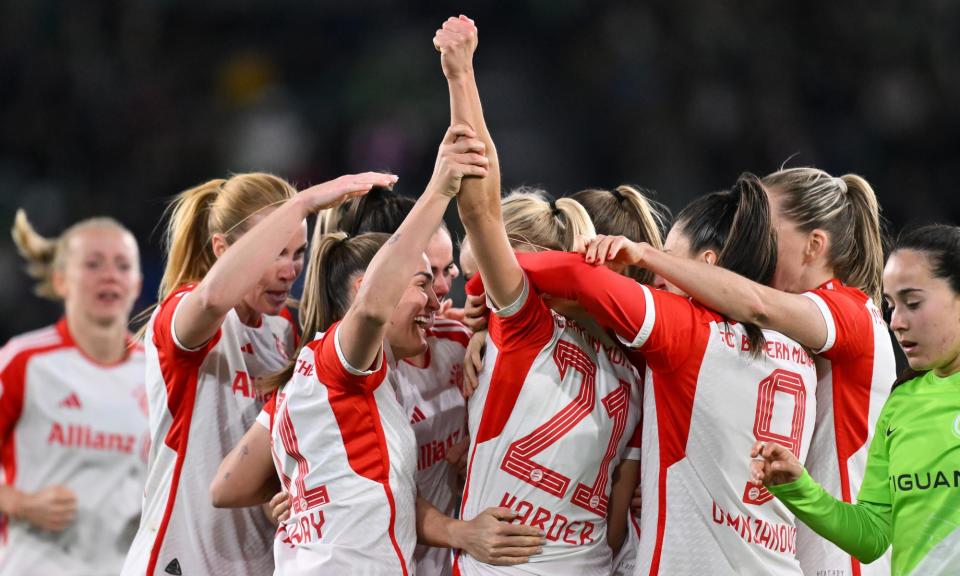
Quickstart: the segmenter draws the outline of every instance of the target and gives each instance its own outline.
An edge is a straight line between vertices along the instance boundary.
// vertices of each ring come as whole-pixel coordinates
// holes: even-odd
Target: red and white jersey
[[[775,441],[791,449],[802,461],[806,456],[814,429],[817,378],[813,360],[801,345],[776,332],[764,331],[766,344],[758,357],[751,356],[745,326],[730,322],[686,298],[642,286],[603,267],[590,266],[577,254],[543,253],[524,266],[539,289],[562,298],[577,298],[594,317],[642,352],[648,365],[644,382],[641,475],[642,509],[635,574],[802,574],[796,555],[795,517],[767,491],[749,484],[749,451],[756,440]]]
[[[827,326],[827,341],[815,358],[818,376],[816,427],[805,468],[833,497],[854,503],[863,479],[869,446],[878,416],[896,378],[895,358],[892,344],[882,314],[869,297],[859,289],[845,286],[836,278],[815,290],[804,294],[817,304]],[[801,524],[798,528],[798,556],[805,573],[839,576],[890,574],[890,552],[868,565],[861,564],[832,543]]]
[[[133,345],[125,359],[107,366],[89,358],[76,346],[64,319],[55,325],[14,338],[0,350],[0,460],[3,483],[28,494],[53,485],[63,485],[77,496],[76,519],[61,533],[45,532],[25,522],[0,517],[0,576],[59,576],[115,574],[119,571],[137,525],[144,482],[149,441],[142,347]]]
[[[466,426],[466,403],[462,395],[464,357],[471,333],[463,324],[453,320],[437,318],[426,333],[428,346],[422,367],[406,360],[400,360],[390,374],[400,403],[416,437],[417,447],[417,461],[416,484],[420,495],[448,516],[453,517],[456,511],[456,497],[459,493],[456,470],[446,460],[447,450],[468,438]],[[417,575],[446,576],[452,572],[450,549],[418,545],[414,555]]]
[[[416,439],[387,376],[388,368],[384,353],[374,370],[362,370],[350,366],[340,350],[337,322],[319,339],[302,348],[292,379],[284,386],[273,421],[272,440],[274,462],[284,488],[290,495],[290,518],[281,524],[273,547],[277,576],[360,573],[371,576],[414,575],[413,556],[416,540]]]
[[[517,301],[491,315],[487,348],[479,387],[468,404],[471,444],[461,517],[468,521],[489,507],[505,506],[519,513],[517,522],[542,529],[547,535],[542,554],[532,556],[528,564],[512,567],[495,567],[481,563],[464,553],[457,554],[460,574],[534,574],[546,576],[589,576],[610,574],[612,557],[607,541],[607,507],[615,468],[624,457],[639,458],[638,449],[628,447],[639,421],[640,377],[619,347],[606,347],[577,324],[550,310],[526,281]]]
[[[141,524],[122,570],[125,576],[162,574],[255,575],[270,573],[273,568],[271,549],[274,528],[260,508],[214,509],[208,489],[220,463],[254,422],[264,402],[255,389],[255,380],[282,370],[296,345],[296,331],[289,316],[263,316],[258,326],[246,326],[232,309],[215,335],[203,346],[191,351],[180,344],[173,329],[176,312],[195,286],[189,285],[175,291],[158,306],[146,330],[147,378],[152,444]]]

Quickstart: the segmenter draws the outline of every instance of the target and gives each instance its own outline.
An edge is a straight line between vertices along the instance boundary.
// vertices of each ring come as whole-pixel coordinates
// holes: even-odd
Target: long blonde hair
[[[215,179],[180,193],[170,204],[164,213],[168,220],[164,241],[164,248],[167,259],[163,276],[159,285],[158,300],[163,301],[173,290],[182,285],[202,280],[216,260],[211,241],[215,233],[223,234],[231,244],[249,228],[248,219],[265,209],[282,203],[295,196],[296,191],[288,182],[274,175],[263,173],[236,174],[228,179]]]
[[[549,200],[544,190],[526,187],[516,189],[502,200],[502,212],[504,224],[510,243],[513,249],[539,251],[546,250],[573,251],[577,236],[592,237],[596,235],[594,226],[587,211],[575,200],[568,198]]]
[[[669,211],[667,207],[649,198],[647,193],[640,188],[630,185],[621,185],[612,190],[598,189],[586,189],[575,193],[570,196],[584,207],[591,218],[598,234],[623,236],[635,242],[646,242],[660,251],[663,246],[663,237],[669,218]],[[654,278],[653,272],[631,266],[623,273],[641,283],[651,284]]]
[[[805,233],[819,228],[829,233],[830,243],[828,260],[838,278],[847,284],[861,289],[876,302],[881,301],[884,242],[883,222],[875,192],[865,179],[855,173],[834,177],[821,170],[809,166],[778,170],[762,179],[763,183],[770,193],[783,196],[782,213]]]
[[[34,287],[34,293],[41,297],[58,302],[63,300],[56,292],[53,285],[53,272],[64,270],[69,254],[69,242],[74,235],[85,230],[94,229],[115,229],[134,238],[129,230],[114,219],[107,217],[96,217],[83,220],[70,226],[57,237],[49,238],[40,235],[33,227],[23,209],[18,209],[11,232],[12,237],[19,254],[27,261],[27,274],[37,281]]]

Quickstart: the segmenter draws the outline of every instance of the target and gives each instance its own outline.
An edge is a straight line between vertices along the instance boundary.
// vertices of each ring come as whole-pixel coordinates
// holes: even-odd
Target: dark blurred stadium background
[[[960,222],[960,198],[955,191],[960,147],[960,2],[949,0],[906,2],[721,2],[698,0],[603,3],[580,0],[523,0],[472,5],[434,2],[246,0],[58,0],[6,0],[0,3],[0,223],[8,229],[16,207],[25,207],[41,233],[53,234],[75,220],[98,214],[111,214],[133,229],[140,240],[146,280],[140,307],[152,301],[162,266],[155,227],[166,200],[180,189],[231,172],[268,169],[303,186],[356,170],[387,169],[401,175],[400,190],[416,196],[429,176],[438,142],[448,121],[447,92],[431,38],[444,18],[465,11],[477,21],[481,39],[476,66],[487,117],[500,151],[505,187],[536,183],[558,196],[586,187],[634,183],[657,191],[657,198],[676,210],[693,196],[727,186],[743,170],[767,174],[792,157],[792,165],[813,164],[833,173],[860,172],[874,184],[893,231],[910,222]],[[60,308],[36,300],[6,232],[0,241],[0,340],[56,319]]]

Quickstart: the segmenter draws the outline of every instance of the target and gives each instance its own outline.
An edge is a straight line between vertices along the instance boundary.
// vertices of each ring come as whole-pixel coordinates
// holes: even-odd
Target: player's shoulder
[[[67,339],[57,325],[53,325],[38,329],[11,338],[0,350],[0,371],[4,370],[10,365],[18,361],[24,361],[34,355],[63,347],[68,345]]]
[[[857,287],[849,286],[837,279],[833,279],[806,293],[815,295],[836,305],[844,305],[853,306],[859,309],[865,309],[868,304],[871,300],[869,296]]]

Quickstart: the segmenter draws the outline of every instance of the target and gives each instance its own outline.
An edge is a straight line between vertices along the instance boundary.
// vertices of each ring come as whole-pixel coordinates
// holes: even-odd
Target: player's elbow
[[[211,483],[209,487],[209,493],[213,507],[218,508],[229,508],[234,506],[232,496],[226,482],[219,474]]]

